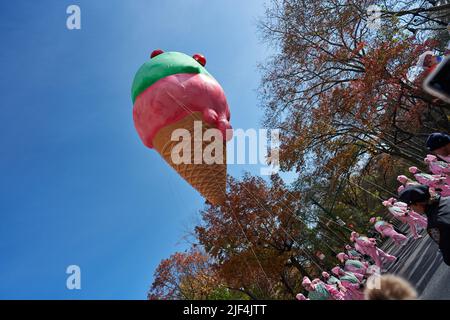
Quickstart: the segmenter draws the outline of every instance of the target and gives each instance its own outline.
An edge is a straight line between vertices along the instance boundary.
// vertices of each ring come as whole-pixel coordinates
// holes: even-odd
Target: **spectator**
[[[448,265],[450,265],[450,197],[445,197],[437,196],[433,199],[431,198],[428,186],[421,185],[419,186],[410,186],[404,189],[399,196],[400,201],[407,203],[411,209],[420,214],[426,214],[427,218],[427,231],[430,236],[438,245],[443,257],[444,262]]]
[[[448,134],[444,133],[432,133],[428,138],[426,144],[428,150],[442,160],[449,162],[450,158],[450,137]]]
[[[416,290],[412,287],[410,283],[400,277],[393,275],[381,275],[377,274],[370,277],[367,282],[366,287],[364,291],[365,300],[413,300],[417,299],[417,294]]]

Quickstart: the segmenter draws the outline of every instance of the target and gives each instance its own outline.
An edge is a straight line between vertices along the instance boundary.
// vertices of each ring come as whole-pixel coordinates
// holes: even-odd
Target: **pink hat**
[[[333,274],[338,275],[339,275],[341,270],[339,266],[334,266],[336,267],[332,268],[332,270],[331,270]]]
[[[296,299],[302,301],[303,300],[307,300],[307,298],[302,294],[300,293],[296,295]]]
[[[406,183],[408,181],[408,177],[407,177],[404,175],[400,175],[397,177],[397,181],[399,181],[401,183]]]
[[[415,174],[420,171],[419,170],[417,167],[413,166],[411,167],[407,170],[411,173]]]
[[[348,259],[348,256],[343,252],[341,252],[336,255],[336,256],[338,260],[342,263],[347,259]]]
[[[369,221],[371,224],[375,223],[376,221],[376,217],[371,217]]]
[[[360,236],[359,235],[357,232],[353,231],[352,231],[350,239],[351,241],[355,241],[356,238]]]
[[[302,285],[305,286],[310,286],[312,283],[310,279],[306,276],[303,278]]]
[[[351,250],[352,248],[352,246],[351,246],[347,244],[346,246],[345,244],[345,249],[347,250]]]
[[[328,274],[325,270],[324,272],[323,270],[322,275],[324,278],[329,278],[330,277],[329,272]]]
[[[437,161],[437,157],[433,155],[429,155],[431,154],[427,155],[425,159],[423,160],[427,163],[430,163],[436,161]]]

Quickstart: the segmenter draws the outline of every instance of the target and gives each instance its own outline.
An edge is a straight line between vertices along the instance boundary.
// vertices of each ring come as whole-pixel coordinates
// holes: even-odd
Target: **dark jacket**
[[[438,244],[442,254],[444,262],[448,265],[450,265],[450,197],[441,197],[434,201],[428,205],[425,212],[427,216],[428,220],[427,231],[431,238]]]

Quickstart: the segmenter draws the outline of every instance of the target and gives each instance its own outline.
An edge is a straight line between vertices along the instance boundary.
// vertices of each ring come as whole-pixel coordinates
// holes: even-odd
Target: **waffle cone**
[[[215,205],[223,204],[225,200],[226,184],[226,146],[224,141],[223,148],[223,160],[221,164],[206,164],[203,160],[198,165],[194,161],[194,157],[195,151],[200,152],[205,149],[205,147],[211,143],[210,141],[194,144],[194,121],[202,121],[202,137],[206,130],[214,127],[203,121],[201,113],[195,112],[180,120],[159,130],[152,141],[154,149],[160,154],[169,165],[173,168],[206,199],[211,203]],[[171,141],[172,132],[176,129],[185,129],[190,132],[191,138],[191,159],[190,163],[183,163],[177,164],[172,161],[172,150],[176,145],[180,144],[180,141]],[[200,145],[202,149],[199,150]]]

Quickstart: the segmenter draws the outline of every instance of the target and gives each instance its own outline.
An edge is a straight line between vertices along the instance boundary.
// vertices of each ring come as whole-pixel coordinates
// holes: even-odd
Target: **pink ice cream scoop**
[[[133,116],[137,132],[146,146],[152,148],[155,135],[161,128],[174,123],[198,111],[202,116],[204,121],[221,131],[224,139],[231,138],[229,130],[227,135],[227,129],[231,129],[230,120],[230,112],[224,92],[219,83],[210,75],[199,61],[182,53],[176,52],[158,53],[138,70],[133,83],[132,96],[134,103]],[[200,62],[206,63],[204,59]]]

